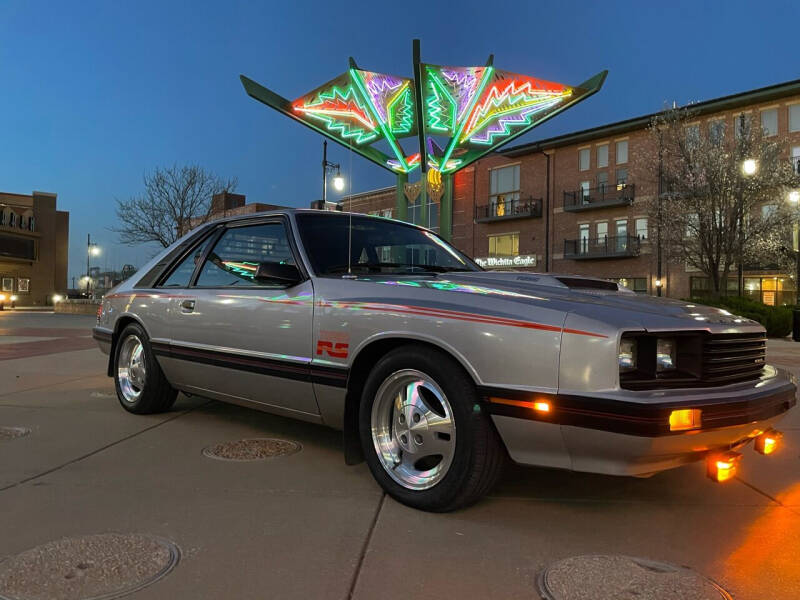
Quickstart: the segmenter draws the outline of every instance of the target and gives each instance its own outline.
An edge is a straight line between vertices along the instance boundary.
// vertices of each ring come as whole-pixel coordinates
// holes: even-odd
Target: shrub
[[[701,304],[723,308],[737,315],[757,321],[764,326],[769,337],[786,337],[792,332],[792,309],[784,306],[769,306],[748,298],[736,296],[729,296],[715,299],[709,297],[693,298],[692,301]]]

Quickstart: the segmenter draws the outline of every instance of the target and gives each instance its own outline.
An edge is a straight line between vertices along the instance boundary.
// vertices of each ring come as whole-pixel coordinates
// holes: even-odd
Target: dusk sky
[[[797,46],[800,5],[797,1],[775,2],[468,2],[282,2],[46,2],[2,0],[0,4],[0,140],[0,191],[29,194],[33,189],[58,193],[59,208],[70,212],[70,276],[85,273],[86,233],[91,233],[104,251],[94,264],[115,269],[128,262],[140,267],[156,248],[120,246],[110,229],[115,223],[115,198],[125,199],[142,191],[142,174],[155,167],[196,163],[224,177],[235,176],[248,200],[303,207],[320,197],[322,137],[247,97],[237,77],[243,73],[292,100],[346,70],[349,55],[366,69],[411,76],[411,40],[421,38],[423,60],[437,64],[481,65],[492,52],[498,68],[574,85],[606,68],[610,72],[602,92],[518,140],[529,141],[656,111],[674,100],[683,104],[800,78],[800,53]],[[353,192],[394,184],[392,174],[331,143],[328,159],[340,163]]]

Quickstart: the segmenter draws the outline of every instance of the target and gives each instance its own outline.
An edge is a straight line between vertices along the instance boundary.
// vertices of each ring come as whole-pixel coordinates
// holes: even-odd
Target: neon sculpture
[[[405,201],[400,192],[410,172],[434,169],[443,174],[445,192],[442,201],[443,233],[448,237],[449,217],[445,212],[445,202],[452,203],[451,175],[595,93],[601,88],[607,74],[605,70],[576,87],[496,69],[491,55],[484,66],[456,67],[421,63],[419,53],[419,40],[414,40],[414,79],[359,69],[352,57],[348,71],[293,101],[284,98],[244,76],[240,79],[250,96],[292,118],[398,175],[398,212],[401,219],[405,214]]]

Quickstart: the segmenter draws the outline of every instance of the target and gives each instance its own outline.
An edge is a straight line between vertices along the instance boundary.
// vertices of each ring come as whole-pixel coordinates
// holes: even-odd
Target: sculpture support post
[[[439,218],[439,233],[445,240],[450,241],[452,237],[453,193],[453,173],[442,173],[443,193],[440,203]]]
[[[407,207],[408,205],[405,194],[405,185],[408,181],[408,177],[407,173],[396,173],[396,179],[397,177],[395,196],[396,201],[394,218],[399,220],[406,221],[407,219]]]

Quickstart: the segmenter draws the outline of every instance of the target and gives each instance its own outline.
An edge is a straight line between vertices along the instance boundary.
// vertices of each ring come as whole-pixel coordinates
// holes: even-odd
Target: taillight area
[[[103,304],[101,301],[101,303],[98,307],[96,315],[96,319],[99,324],[101,317],[103,313]]]

